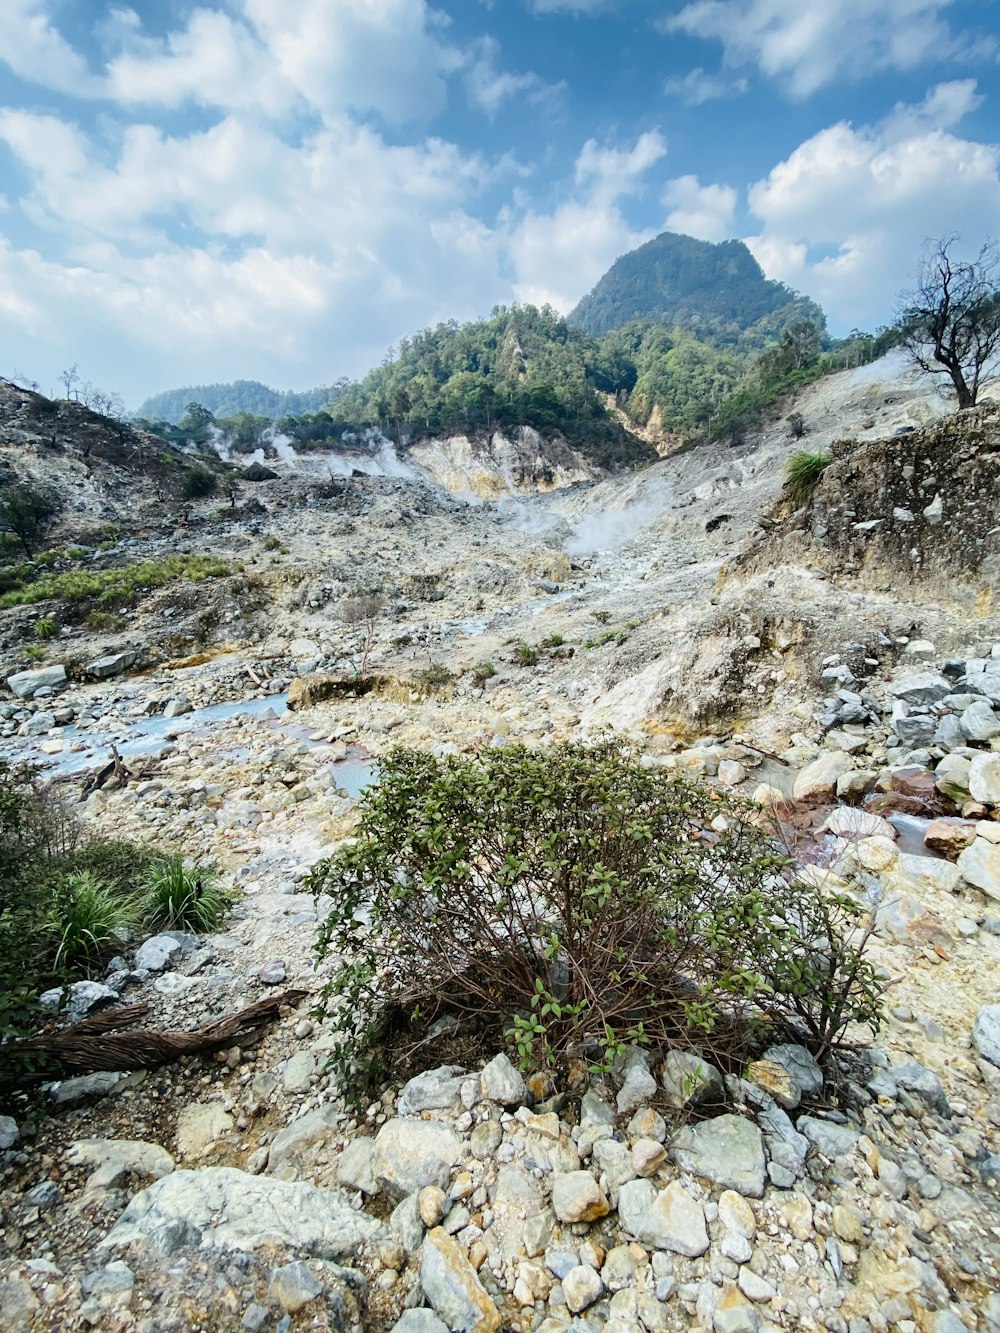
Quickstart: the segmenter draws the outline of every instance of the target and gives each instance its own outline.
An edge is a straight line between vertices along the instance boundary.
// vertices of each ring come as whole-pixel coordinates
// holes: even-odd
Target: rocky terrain
[[[636,474],[582,482],[565,451],[451,442],[367,463],[367,474],[324,478],[319,458],[267,460],[273,479],[241,482],[235,499],[172,503],[167,465],[93,421],[83,446],[65,406],[43,434],[36,404],[0,400],[0,458],[9,474],[60,488],[66,502],[48,542],[62,545],[66,570],[106,571],[173,555],[212,556],[226,571],[198,581],[175,577],[102,621],[86,604],[56,599],[0,610],[0,650],[10,693],[0,709],[0,758],[38,761],[100,829],[216,862],[238,895],[222,934],[130,939],[106,977],[72,996],[74,1015],[105,1003],[149,1002],[156,1027],[189,1030],[279,990],[306,991],[257,1044],[143,1073],[90,1075],[11,1102],[0,1124],[0,1329],[365,1329],[647,1333],[681,1329],[952,1333],[1000,1328],[1000,621],[995,609],[998,417],[992,404],[954,419],[928,383],[890,360],[816,384],[800,400],[809,449],[839,445],[810,505],[793,511],[780,486],[793,441],[783,423],[743,444],[678,453]],[[805,873],[857,895],[877,917],[871,952],[889,981],[887,1026],[824,1076],[802,1047],[775,1047],[737,1078],[684,1055],[634,1051],[616,1077],[574,1094],[521,1076],[501,1052],[470,1069],[440,1059],[357,1114],[342,1102],[324,1063],[332,1038],[310,1011],[329,965],[312,955],[317,920],[328,905],[301,890],[309,868],[347,836],[380,752],[399,742],[445,754],[600,735],[610,729],[633,738],[650,766],[684,770],[777,810]],[[129,772],[93,789],[115,746]]]

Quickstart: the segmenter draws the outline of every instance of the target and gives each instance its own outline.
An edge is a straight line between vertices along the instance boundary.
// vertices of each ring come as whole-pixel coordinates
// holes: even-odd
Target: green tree
[[[59,511],[60,503],[54,492],[40,490],[27,484],[21,483],[8,488],[0,498],[0,524],[15,535],[27,556],[32,553],[52,520]]]

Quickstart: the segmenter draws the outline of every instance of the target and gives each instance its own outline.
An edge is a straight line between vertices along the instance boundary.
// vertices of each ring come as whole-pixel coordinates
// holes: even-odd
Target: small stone
[[[481,1096],[486,1100],[493,1101],[506,1106],[519,1106],[524,1104],[527,1094],[526,1086],[523,1078],[505,1054],[500,1053],[482,1069],[480,1076]]]
[[[426,1228],[432,1229],[440,1224],[444,1218],[447,1209],[448,1197],[440,1187],[431,1185],[423,1187],[418,1194],[418,1208],[421,1220]]]
[[[572,1269],[562,1280],[563,1293],[570,1312],[576,1314],[592,1305],[603,1295],[604,1287],[600,1274],[589,1266],[579,1265]]]
[[[748,1240],[753,1240],[756,1233],[756,1222],[752,1208],[740,1194],[732,1190],[724,1190],[718,1201],[719,1219],[725,1229]]]
[[[306,1091],[309,1087],[316,1072],[316,1062],[314,1057],[309,1051],[300,1051],[295,1054],[286,1062],[282,1072],[282,1085],[286,1091],[294,1093]]]
[[[661,1142],[651,1139],[644,1138],[637,1141],[632,1148],[632,1164],[635,1174],[641,1177],[653,1176],[666,1159],[666,1152]]]
[[[750,1062],[746,1072],[747,1079],[765,1091],[784,1109],[791,1110],[797,1108],[801,1100],[801,1092],[784,1066],[766,1058]]]
[[[852,1209],[844,1205],[835,1205],[832,1210],[831,1224],[836,1235],[845,1242],[856,1245],[861,1243],[863,1239],[863,1231],[860,1219]]]
[[[665,1057],[661,1080],[668,1104],[677,1109],[686,1109],[692,1106],[723,1101],[725,1096],[724,1086],[721,1074],[711,1063],[690,1051],[670,1050]]]
[[[704,1253],[710,1247],[703,1206],[686,1191],[678,1180],[659,1191],[647,1180],[635,1180],[622,1186],[619,1195],[619,1218],[623,1229],[640,1243],[654,1249],[667,1250],[694,1258]]]
[[[743,1195],[758,1198],[763,1196],[766,1173],[766,1164],[761,1133],[755,1124],[741,1116],[728,1114],[681,1129],[670,1150],[671,1159],[683,1170],[705,1177],[724,1188],[732,1189]]]
[[[261,967],[257,974],[258,979],[262,984],[271,986],[283,984],[287,975],[285,962],[281,960],[274,960]]]
[[[772,1301],[775,1295],[775,1289],[771,1284],[747,1267],[743,1267],[737,1280],[740,1290],[747,1298],[755,1303],[762,1304]]]
[[[137,970],[145,970],[158,973],[169,967],[182,956],[184,947],[181,941],[170,935],[160,934],[147,939],[136,952],[134,965]]]
[[[193,1103],[184,1107],[179,1114],[177,1124],[177,1150],[184,1156],[198,1155],[219,1138],[234,1128],[234,1118],[218,1103]]]
[[[554,1178],[552,1189],[552,1204],[557,1218],[565,1223],[591,1222],[607,1215],[610,1210],[610,1205],[594,1176],[586,1171],[575,1171],[558,1175]]]
[[[8,1149],[18,1142],[19,1130],[17,1123],[11,1116],[0,1116],[0,1152]]]
[[[269,1281],[268,1294],[286,1313],[294,1314],[322,1294],[324,1286],[303,1261],[297,1261],[272,1270]]]
[[[426,1071],[409,1080],[402,1089],[397,1104],[397,1114],[402,1117],[415,1116],[426,1110],[457,1108],[461,1103],[462,1088],[467,1075],[460,1066],[444,1066],[439,1068]]]
[[[451,1129],[440,1122],[399,1119],[386,1123],[376,1136],[372,1159],[372,1171],[377,1182],[398,1199],[431,1184],[446,1188],[453,1166],[460,1160],[462,1152],[461,1141]]]
[[[713,1319],[713,1326],[715,1333],[758,1333],[760,1326],[759,1315],[754,1305],[748,1303],[743,1294],[733,1282],[727,1280],[724,1284],[722,1293],[715,1308]]]

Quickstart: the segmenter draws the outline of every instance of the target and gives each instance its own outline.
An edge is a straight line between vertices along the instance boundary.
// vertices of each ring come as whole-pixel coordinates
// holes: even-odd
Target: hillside
[[[160,392],[145,400],[134,415],[151,421],[164,420],[174,424],[180,421],[190,403],[197,402],[219,418],[243,413],[272,418],[315,411],[335,401],[343,390],[345,381],[304,391],[282,391],[273,389],[256,380],[238,380],[233,382],[185,386]]]
[[[708,340],[759,348],[793,322],[806,319],[825,329],[825,316],[818,305],[779,282],[768,280],[742,241],[706,242],[666,231],[643,246],[620,257],[570,314],[568,322],[597,337],[633,320],[645,319],[668,325],[684,325]]]

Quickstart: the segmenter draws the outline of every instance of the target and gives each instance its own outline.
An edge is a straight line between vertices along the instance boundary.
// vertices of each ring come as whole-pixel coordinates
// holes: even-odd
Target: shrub
[[[94,603],[103,610],[129,607],[150,591],[181,579],[198,581],[230,574],[230,566],[218,557],[197,555],[172,555],[156,561],[103,570],[90,569],[43,575],[31,581],[21,581],[0,596],[0,608],[29,605],[52,599],[78,604]]]
[[[175,855],[153,865],[144,875],[140,890],[140,910],[144,921],[151,928],[189,930],[195,932],[208,932],[217,929],[231,900],[229,895],[219,886],[214,871],[209,868],[189,867],[180,855]]]
[[[39,662],[43,660],[46,654],[46,649],[42,644],[38,643],[26,645],[25,651],[25,655],[31,662]]]
[[[53,638],[58,632],[59,627],[57,621],[49,617],[44,617],[36,621],[33,629],[34,637],[39,640],[47,640]]]
[[[523,1066],[562,1067],[578,1056],[606,1071],[628,1044],[708,1046],[725,1068],[739,1068],[761,1026],[769,1037],[790,1032],[823,1058],[853,1020],[878,1024],[880,985],[849,930],[858,912],[852,899],[826,896],[798,879],[771,835],[758,826],[759,812],[675,775],[643,769],[629,751],[609,743],[594,747],[567,744],[535,753],[518,746],[490,750],[474,760],[394,749],[380,766],[380,783],[365,795],[355,841],[313,869],[310,887],[333,904],[319,931],[317,953],[337,960],[319,1007],[338,1033],[331,1063],[345,1091],[367,1092],[402,1048],[427,1050],[425,1028],[444,1012],[461,1016],[462,1032],[488,1050],[504,1037]]]
[[[183,493],[185,498],[192,500],[204,498],[215,494],[218,488],[218,479],[214,473],[205,468],[195,467],[187,471],[183,483]]]
[[[438,688],[450,684],[454,679],[453,673],[441,663],[432,662],[427,667],[415,672],[416,679],[421,683],[431,688]]]
[[[522,642],[515,645],[513,654],[513,658],[516,664],[526,667],[534,665],[538,663],[540,656],[539,649],[535,646]]]
[[[96,879],[123,894],[134,895],[137,888],[153,868],[163,863],[166,858],[161,850],[151,846],[132,843],[124,840],[108,839],[88,842],[74,849],[66,860],[67,868],[73,871],[92,874]]]
[[[609,624],[612,618],[611,613],[606,610],[597,610],[592,613],[592,618],[600,624],[605,625]]]
[[[787,422],[789,433],[792,437],[797,439],[802,438],[806,431],[805,420],[801,413],[796,411],[789,414],[787,418]]]
[[[269,534],[263,539],[262,546],[263,550],[270,552],[279,550],[281,546],[281,542],[279,538],[273,534]]]
[[[90,871],[80,871],[63,876],[59,879],[49,907],[49,913],[44,929],[55,944],[52,966],[56,972],[89,975],[107,958],[110,949],[120,943],[118,933],[132,923],[134,914],[129,901],[101,882]]]
[[[474,682],[481,685],[486,681],[496,676],[497,672],[495,665],[491,662],[482,662],[475,665],[472,669],[472,675]]]
[[[563,635],[559,633],[552,633],[543,640],[541,646],[544,648],[549,649],[562,646],[566,641]]]
[[[792,454],[787,463],[785,485],[791,499],[798,504],[804,503],[810,499],[826,468],[832,460],[830,454],[820,451],[799,450]]]

